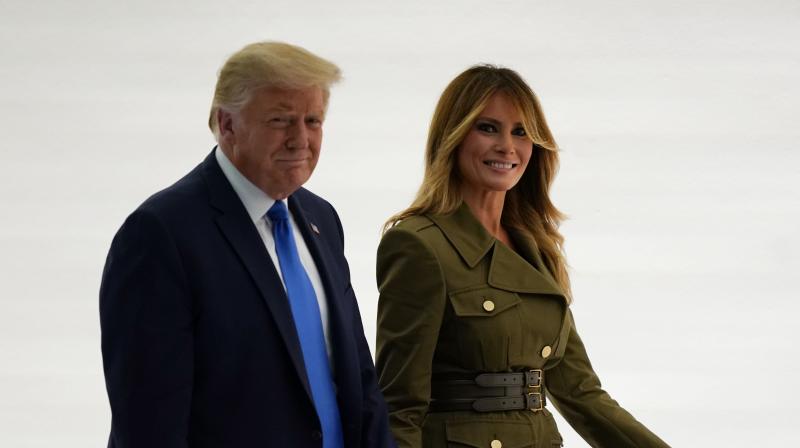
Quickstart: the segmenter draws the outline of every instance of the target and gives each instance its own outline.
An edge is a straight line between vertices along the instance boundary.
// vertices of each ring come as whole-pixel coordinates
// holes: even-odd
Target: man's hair
[[[209,127],[217,139],[219,138],[217,115],[221,107],[231,111],[240,110],[250,99],[255,90],[266,87],[273,87],[291,89],[304,88],[316,86],[322,88],[324,105],[327,107],[330,86],[341,79],[340,69],[333,63],[317,56],[301,47],[280,42],[267,41],[249,44],[229,57],[219,72],[209,117]]]

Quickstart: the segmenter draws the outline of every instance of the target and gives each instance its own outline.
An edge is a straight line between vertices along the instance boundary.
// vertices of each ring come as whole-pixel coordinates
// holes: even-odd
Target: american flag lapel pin
[[[320,232],[318,228],[314,223],[310,223],[310,226],[313,232],[318,235],[320,234]]]

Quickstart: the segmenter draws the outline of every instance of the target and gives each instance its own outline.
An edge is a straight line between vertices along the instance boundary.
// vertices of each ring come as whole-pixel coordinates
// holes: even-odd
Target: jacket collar
[[[447,215],[428,215],[429,219],[438,227],[469,268],[474,268],[486,255],[491,257],[488,281],[490,286],[515,292],[560,295],[566,300],[563,293],[543,263],[534,239],[521,232],[510,232],[520,253],[515,252],[506,245],[494,238],[473,215],[466,204],[462,203],[456,211]]]
[[[475,267],[494,245],[495,239],[472,214],[468,206],[463,202],[454,212],[447,215],[427,215],[428,218],[436,224],[467,265],[471,268]]]

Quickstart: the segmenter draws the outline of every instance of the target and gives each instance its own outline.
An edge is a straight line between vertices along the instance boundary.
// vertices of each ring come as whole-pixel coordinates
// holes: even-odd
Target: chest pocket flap
[[[450,293],[449,296],[455,314],[460,317],[489,317],[494,316],[519,304],[521,300],[517,293],[488,287],[479,287]]]

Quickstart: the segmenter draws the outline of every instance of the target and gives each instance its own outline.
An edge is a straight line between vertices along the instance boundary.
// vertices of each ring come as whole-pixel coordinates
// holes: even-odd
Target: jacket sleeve
[[[412,231],[395,228],[387,232],[380,243],[377,260],[377,279],[380,295],[378,307],[377,332],[377,366],[379,381],[388,406],[391,429],[400,448],[422,448],[422,423],[427,413],[430,400],[432,361],[445,308],[446,296],[443,274],[433,251]]]
[[[599,379],[593,370],[584,346],[575,328],[574,321],[570,310],[568,319],[570,327],[567,344],[563,358],[558,365],[546,371],[545,381],[547,392],[558,410],[575,430],[594,448],[660,448],[669,446],[649,430],[624,409],[603,390]]]
[[[100,318],[104,371],[112,415],[111,446],[137,448],[179,448],[188,446],[187,436],[193,384],[193,349],[191,300],[178,250],[169,232],[154,213],[140,210],[131,215],[115,237],[107,259],[100,290]]]

